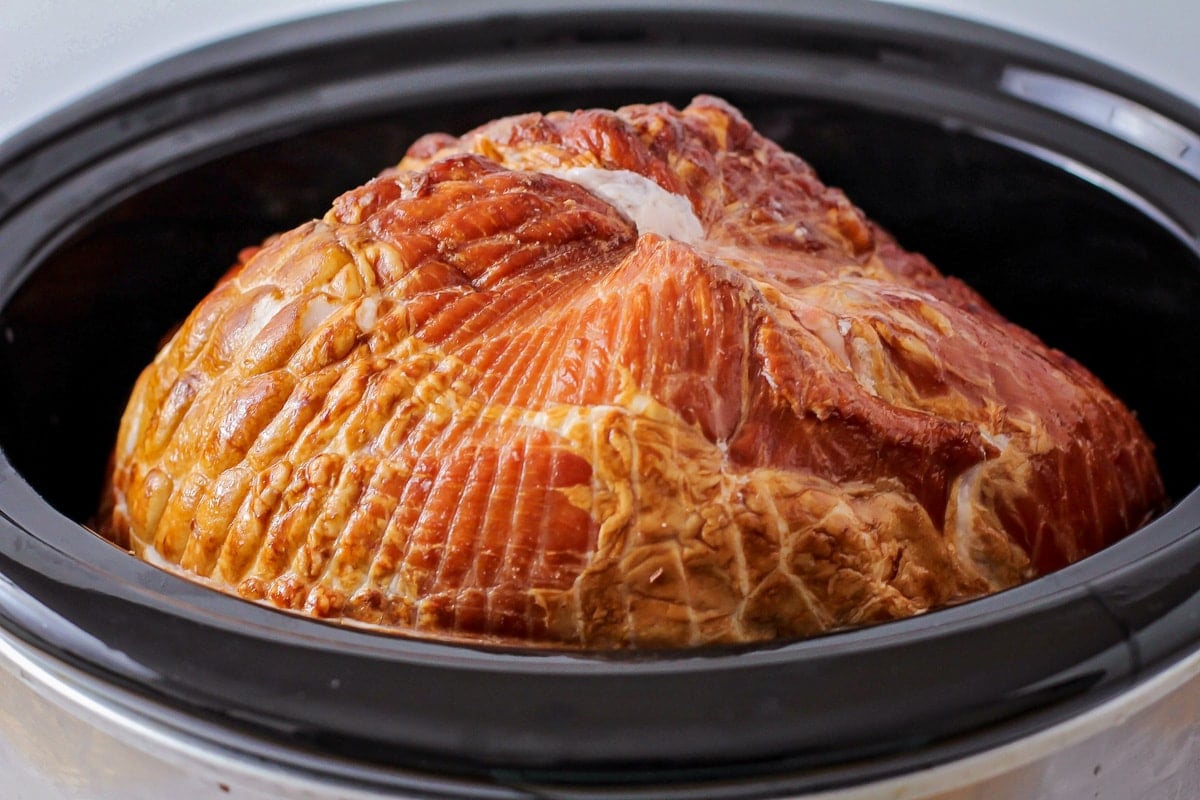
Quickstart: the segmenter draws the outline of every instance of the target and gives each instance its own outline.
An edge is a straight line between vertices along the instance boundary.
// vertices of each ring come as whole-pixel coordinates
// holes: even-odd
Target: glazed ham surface
[[[1142,524],[1164,501],[1150,445],[1130,412],[1081,366],[996,314],[973,290],[900,247],[798,158],[759,136],[732,106],[703,96],[681,112],[664,105],[512,117],[455,138],[434,134],[415,143],[399,166],[337,199],[327,215],[247,251],[139,378],[122,422],[100,524],[103,533],[146,559],[251,599],[324,618],[350,619],[410,634],[594,647],[677,646],[794,636],[902,617],[1011,586],[1092,553]]]

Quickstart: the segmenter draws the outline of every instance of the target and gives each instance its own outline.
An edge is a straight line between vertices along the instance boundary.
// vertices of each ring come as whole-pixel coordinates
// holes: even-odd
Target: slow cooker
[[[1200,796],[1200,387],[1200,109],[1097,62],[996,29],[909,8],[854,2],[595,0],[547,5],[530,0],[383,4],[280,25],[202,48],[144,70],[58,112],[0,146],[0,778],[4,798],[727,798],[1175,798]],[[804,157],[907,245],[982,291],[1002,312],[1087,365],[1135,410],[1153,440],[1174,506],[1144,528],[1095,556],[1009,591],[912,619],[771,646],[618,654],[493,649],[411,640],[290,616],[191,584],[137,560],[86,530],[127,389],[164,334],[209,288],[242,247],[322,213],[334,196],[398,160],[411,140],[432,129],[459,132],[506,113],[666,100],[681,104],[700,91],[726,96],[766,135]]]

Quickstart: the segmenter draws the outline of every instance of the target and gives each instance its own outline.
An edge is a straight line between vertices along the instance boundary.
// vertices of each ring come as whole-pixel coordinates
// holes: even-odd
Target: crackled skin
[[[907,616],[1013,585],[1089,555],[1142,524],[1164,501],[1150,445],[1130,412],[1078,364],[1003,319],[970,289],[899,246],[799,159],[764,139],[727,103],[702,96],[681,112],[664,105],[515,117],[490,123],[458,139],[438,134],[416,142],[401,165],[337,199],[328,214],[247,252],[140,376],[123,419],[101,520],[101,532],[150,560],[243,596],[318,617],[348,619],[415,635],[602,647],[691,645],[793,636]],[[625,215],[583,186],[541,171],[583,166],[630,170],[689,200],[705,234],[691,243],[639,231]]]

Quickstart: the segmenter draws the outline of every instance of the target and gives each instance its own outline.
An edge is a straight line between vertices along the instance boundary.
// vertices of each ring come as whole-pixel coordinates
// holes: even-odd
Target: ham
[[[1016,585],[1087,556],[1141,526],[1165,502],[1150,443],[1129,411],[1079,364],[1007,321],[971,289],[904,249],[800,159],[760,136],[733,107],[701,96],[681,111],[664,104],[501,118],[457,139],[440,133],[417,141],[399,165],[337,199],[326,215],[250,249],[187,319],[137,381],[122,421],[99,523],[100,532],[152,563],[278,608],[424,637],[597,648],[686,646],[795,637],[909,616]]]

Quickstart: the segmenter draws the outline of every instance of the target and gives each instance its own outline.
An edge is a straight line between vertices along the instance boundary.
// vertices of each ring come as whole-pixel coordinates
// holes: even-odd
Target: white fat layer
[[[874,353],[871,344],[861,337],[850,337],[849,342],[852,352],[862,367],[854,373],[861,387],[875,397],[879,396],[878,389],[870,370],[874,361],[873,357]]]
[[[846,339],[850,331],[849,322],[843,319],[837,320],[830,315],[823,313],[805,313],[801,321],[810,331],[814,332],[829,349],[833,353],[849,368],[850,358],[846,348]]]
[[[154,566],[164,569],[174,569],[175,565],[164,557],[162,555],[153,544],[146,546],[142,554],[143,559]]]
[[[249,319],[242,325],[239,331],[241,343],[252,341],[286,304],[283,296],[277,296],[273,292],[261,296],[254,302]]]
[[[301,321],[301,332],[304,337],[308,337],[314,330],[337,310],[337,306],[323,297],[319,296],[312,299],[305,308]]]
[[[378,302],[376,298],[372,297],[364,297],[355,313],[355,317],[356,323],[361,332],[367,333],[371,332],[374,328],[378,320]]]
[[[959,561],[964,564],[972,564],[972,547],[976,538],[974,527],[974,515],[971,502],[975,494],[978,483],[982,475],[983,463],[971,467],[960,478],[956,499],[955,518],[955,543]]]
[[[992,434],[980,426],[980,434],[983,439],[994,446],[999,450],[1003,451],[1009,445],[1010,437],[1005,434]]]
[[[960,478],[955,499],[955,546],[960,562],[965,564],[972,563],[972,553],[977,537],[974,526],[976,520],[972,502],[977,494],[985,465],[989,462],[983,462],[970,467]],[[979,432],[983,439],[1003,452],[1008,446],[1011,438],[1008,434],[992,434],[980,425]]]
[[[689,244],[696,244],[704,238],[704,229],[688,199],[663,189],[659,184],[637,173],[626,170],[610,170],[593,167],[573,167],[560,170],[547,170],[548,173],[581,186],[613,206],[634,222],[640,234],[652,233]]]

